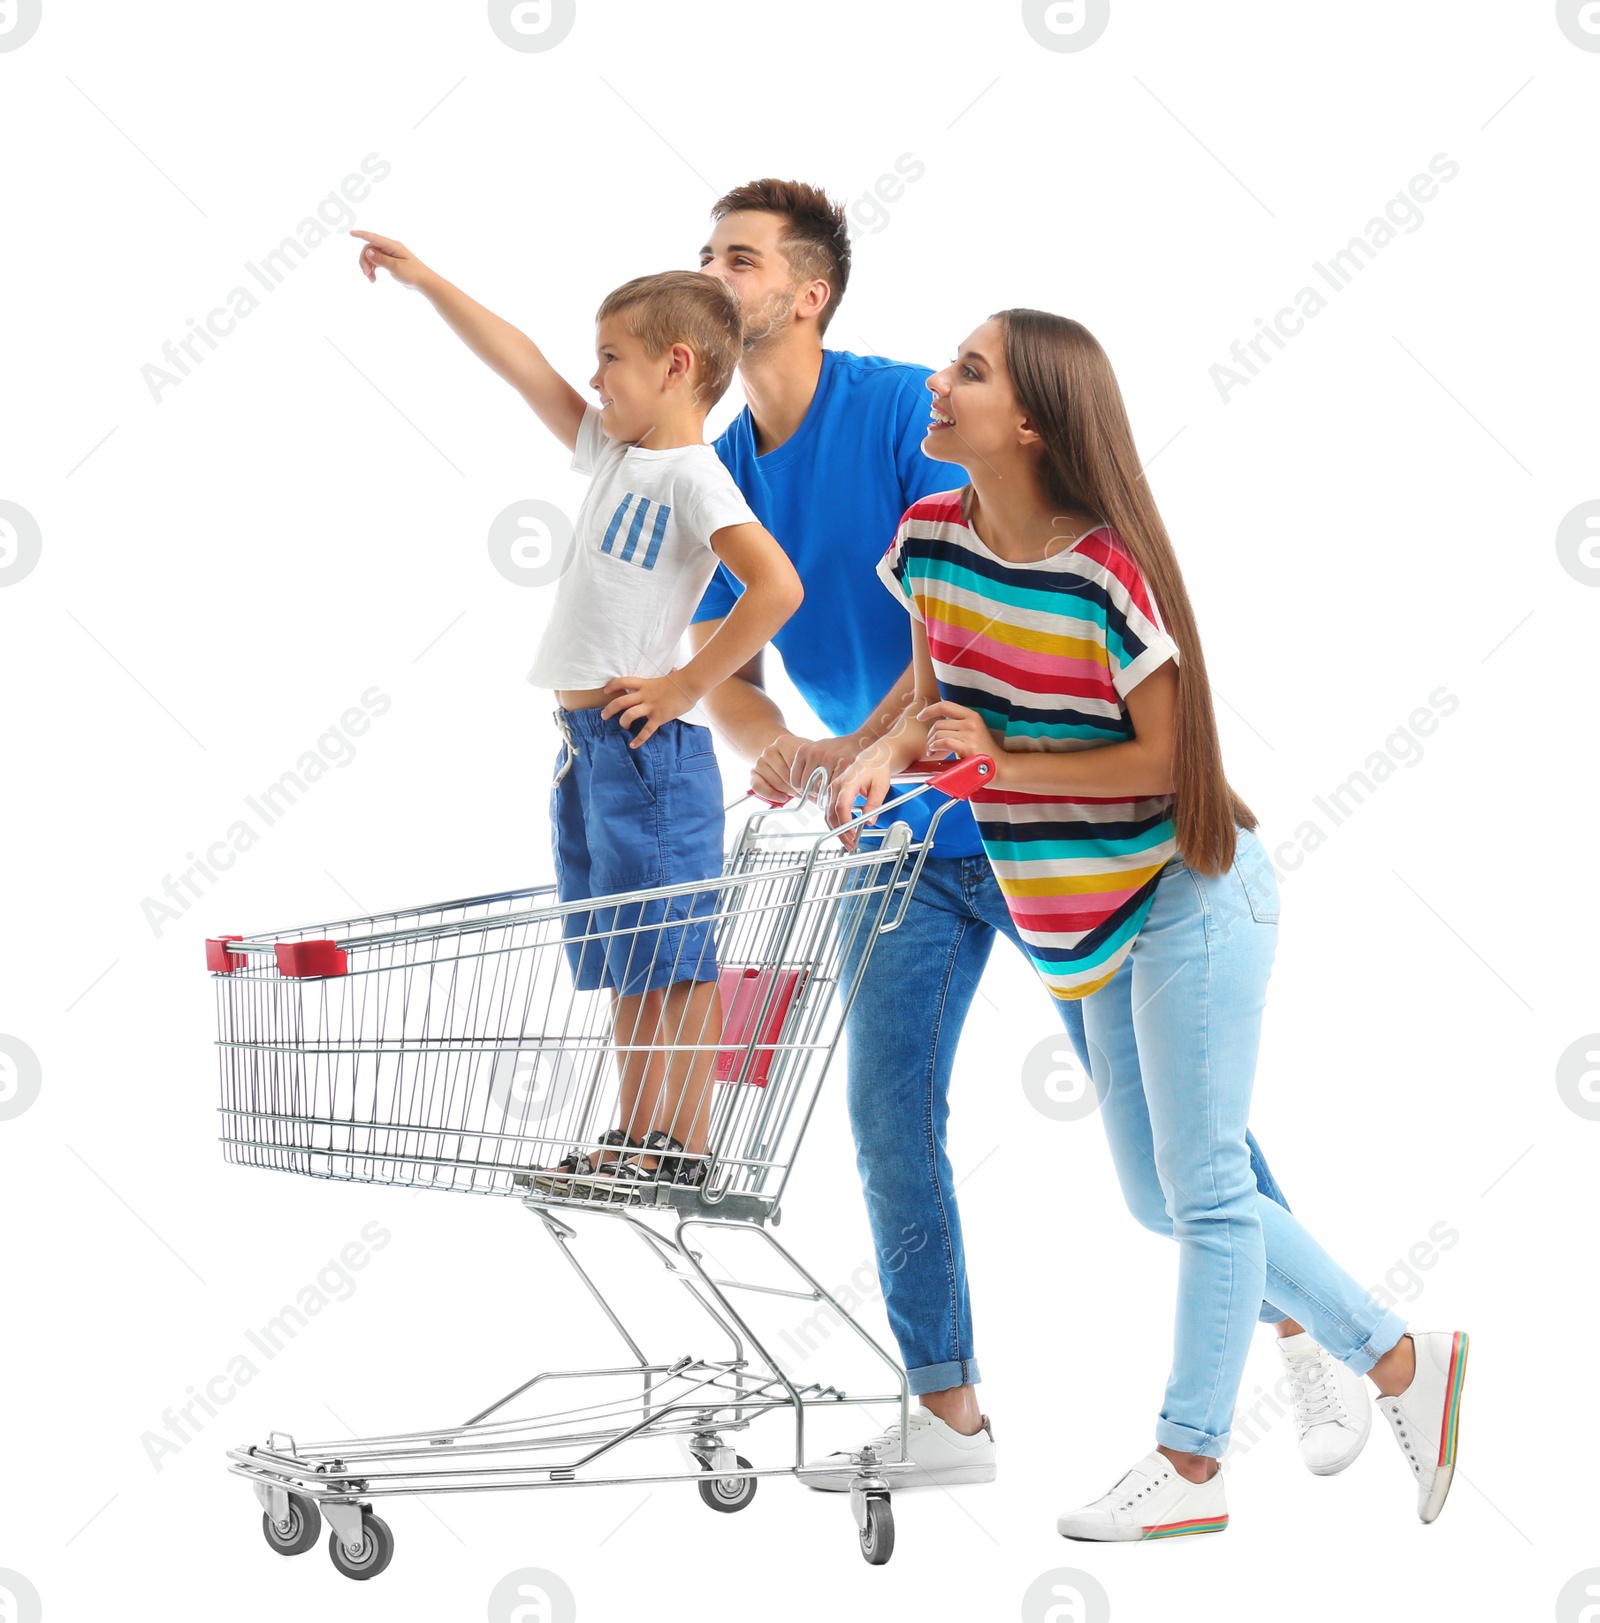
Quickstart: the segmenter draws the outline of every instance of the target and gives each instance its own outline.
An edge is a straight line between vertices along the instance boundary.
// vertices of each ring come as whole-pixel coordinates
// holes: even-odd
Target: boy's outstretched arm
[[[528,336],[485,308],[429,268],[398,241],[356,229],[349,234],[365,241],[358,264],[369,281],[375,282],[377,268],[387,270],[397,283],[424,293],[450,327],[477,356],[521,394],[548,429],[570,450],[574,449],[585,406],[583,397],[553,368]]]
[[[625,729],[643,717],[646,723],[630,741],[636,748],[665,722],[683,714],[725,680],[745,668],[799,607],[805,594],[791,561],[768,531],[757,522],[725,526],[710,537],[711,548],[745,588],[734,607],[685,664],[660,677],[620,676],[605,685],[615,695],[601,712],[605,719],[617,714]]]

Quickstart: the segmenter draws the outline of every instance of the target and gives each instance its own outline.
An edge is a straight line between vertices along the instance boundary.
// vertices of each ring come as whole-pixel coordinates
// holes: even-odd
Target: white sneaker
[[[1309,1470],[1322,1477],[1343,1471],[1361,1452],[1370,1434],[1371,1410],[1365,1382],[1333,1357],[1306,1332],[1278,1338],[1278,1350],[1292,1382],[1294,1416],[1301,1457]]]
[[[801,1480],[814,1489],[833,1492],[847,1491],[859,1471],[863,1456],[869,1449],[879,1464],[908,1464],[914,1469],[894,1476],[890,1485],[896,1490],[926,1486],[967,1484],[994,1481],[997,1472],[996,1449],[990,1419],[984,1414],[980,1431],[970,1436],[958,1432],[929,1410],[919,1406],[910,1408],[908,1434],[903,1448],[899,1421],[856,1451],[838,1451],[809,1463]]]
[[[1058,1532],[1068,1538],[1099,1541],[1136,1541],[1224,1531],[1229,1522],[1221,1470],[1204,1483],[1191,1483],[1178,1473],[1168,1458],[1157,1450],[1137,1462],[1108,1492],[1077,1511],[1064,1514],[1057,1521]]]
[[[1461,1397],[1470,1339],[1465,1332],[1411,1332],[1417,1368],[1411,1385],[1398,1397],[1379,1397],[1376,1405],[1389,1421],[1418,1482],[1418,1513],[1423,1523],[1431,1523],[1441,1511],[1452,1481],[1456,1457]]]

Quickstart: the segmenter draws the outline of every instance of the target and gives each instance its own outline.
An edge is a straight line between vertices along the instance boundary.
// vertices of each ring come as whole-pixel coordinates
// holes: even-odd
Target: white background
[[[1564,1583],[1600,1559],[1588,1436],[1596,1134],[1557,1094],[1557,1058],[1594,1027],[1593,652],[1600,595],[1560,564],[1557,525],[1595,489],[1596,55],[1563,36],[1552,5],[1115,3],[1103,38],[1077,53],[1042,48],[1012,5],[580,1],[570,36],[545,53],[508,49],[477,5],[45,5],[37,36],[0,59],[0,493],[39,523],[41,562],[0,594],[4,849],[0,1029],[39,1056],[38,1101],[1,1125],[0,1565],[30,1579],[49,1616],[477,1618],[507,1572],[536,1565],[562,1575],[585,1618],[1014,1617],[1031,1582],[1056,1566],[1094,1573],[1118,1618],[1549,1616]],[[395,1564],[368,1586],[267,1551],[248,1487],[223,1472],[223,1450],[279,1427],[323,1437],[458,1420],[532,1371],[614,1358],[550,1246],[516,1205],[274,1177],[222,1161],[202,939],[548,878],[549,705],[522,681],[554,588],[519,589],[490,567],[490,519],[527,497],[574,509],[582,486],[519,400],[469,356],[422,300],[360,278],[348,238],[326,241],[270,296],[246,273],[373,152],[390,164],[355,223],[393,235],[534,337],[582,385],[598,299],[628,276],[694,262],[716,194],[757,174],[798,175],[858,201],[907,153],[926,171],[882,212],[860,205],[854,277],[829,342],[936,365],[991,310],[1030,303],[1083,319],[1112,355],[1204,632],[1228,770],[1280,857],[1284,906],[1253,1124],[1294,1206],[1353,1273],[1396,1294],[1415,1326],[1472,1331],[1458,1482],[1438,1524],[1418,1525],[1411,1478],[1383,1423],[1345,1476],[1312,1479],[1282,1418],[1229,1465],[1230,1532],[1143,1549],[1066,1545],[1053,1524],[1148,1448],[1169,1354],[1174,1257],[1123,1212],[1097,1121],[1049,1122],[1025,1101],[1019,1071],[1055,1018],[1017,954],[998,948],[958,1061],[952,1124],[982,1364],[1003,1467],[996,1485],[898,1497],[899,1551],[881,1571],[861,1562],[846,1502],[774,1478],[740,1517],[715,1516],[680,1485],[391,1502]],[[1225,404],[1209,373],[1441,152],[1461,171],[1327,309]],[[843,1065],[829,1078],[780,1233],[831,1283],[872,1257],[843,1112]],[[193,1440],[151,1465],[144,1439],[373,1221],[393,1242]],[[152,926],[145,906],[372,687],[393,701],[356,747],[178,917]],[[140,371],[240,285],[262,304],[157,403]],[[1337,826],[1315,804],[1379,751],[1407,761]],[[1396,730],[1441,687],[1459,703],[1413,754]],[[835,1337],[806,1367],[847,1386],[867,1370]],[[1263,1330],[1241,1395],[1249,1405],[1278,1373]],[[1416,1270],[1405,1259],[1440,1224],[1460,1238]]]

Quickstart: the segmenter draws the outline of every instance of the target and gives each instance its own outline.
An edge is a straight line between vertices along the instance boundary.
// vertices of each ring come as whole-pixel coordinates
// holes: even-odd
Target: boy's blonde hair
[[[742,351],[742,317],[736,296],[724,282],[706,273],[675,270],[633,279],[608,294],[597,311],[596,323],[617,314],[653,359],[681,342],[693,351],[699,366],[695,402],[709,410],[727,390]]]

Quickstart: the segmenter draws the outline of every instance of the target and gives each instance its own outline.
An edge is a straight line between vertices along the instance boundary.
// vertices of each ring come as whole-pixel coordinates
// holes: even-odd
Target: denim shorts
[[[709,728],[670,720],[635,750],[616,716],[605,720],[598,708],[554,713],[564,741],[552,787],[550,816],[558,898],[565,903],[721,877],[723,863],[723,788]],[[719,895],[714,891],[574,911],[563,919],[563,936],[577,989],[610,988],[629,995],[687,980],[716,980],[718,973],[713,923]]]

